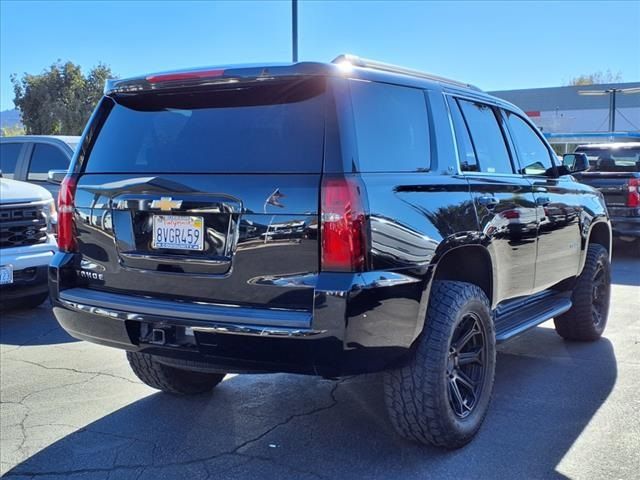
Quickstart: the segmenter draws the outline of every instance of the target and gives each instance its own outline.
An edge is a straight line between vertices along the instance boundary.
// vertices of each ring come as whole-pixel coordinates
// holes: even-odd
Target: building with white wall
[[[640,88],[640,82],[604,84],[582,86],[572,86],[488,92],[514,104],[526,112],[533,122],[545,133],[609,132],[609,121],[610,99],[609,95],[598,96],[586,95],[580,95],[578,91],[597,90]],[[615,130],[619,132],[640,132],[640,93],[630,94],[616,93],[616,104]]]

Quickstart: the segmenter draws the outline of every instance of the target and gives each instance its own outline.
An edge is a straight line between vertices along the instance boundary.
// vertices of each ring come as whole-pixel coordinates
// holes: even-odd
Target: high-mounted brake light
[[[364,190],[360,184],[352,178],[325,178],[321,185],[321,267],[323,271],[355,272],[365,270],[367,262],[368,241],[368,230],[363,198]]]
[[[147,76],[146,80],[151,83],[157,83],[184,80],[193,80],[211,78],[219,77],[223,75],[225,70],[223,69],[217,69],[213,70],[205,70],[159,74]]]
[[[640,207],[640,179],[637,178],[633,178],[628,181],[627,188],[628,192],[627,197],[627,207]]]
[[[77,243],[75,234],[73,228],[73,216],[75,208],[74,201],[77,180],[75,176],[67,175],[62,182],[60,188],[58,196],[58,246],[60,251],[67,252],[73,252],[77,251]]]

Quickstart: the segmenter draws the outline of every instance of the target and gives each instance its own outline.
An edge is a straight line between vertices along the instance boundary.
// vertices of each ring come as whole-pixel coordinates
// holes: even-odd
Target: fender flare
[[[611,262],[613,237],[612,232],[611,223],[609,219],[606,215],[601,214],[594,217],[590,223],[584,225],[583,230],[587,234],[583,233],[582,240],[580,262],[577,275],[581,274],[585,264],[588,246],[592,237],[593,232],[595,225],[606,225],[608,233],[608,245],[605,245],[609,254],[609,259]]]
[[[442,266],[442,261],[454,252],[469,248],[473,248],[484,253],[486,261],[488,261],[491,274],[489,281],[489,288],[491,292],[491,298],[489,300],[493,308],[496,291],[495,284],[497,278],[496,271],[496,263],[490,248],[477,240],[477,237],[471,239],[467,237],[466,241],[454,236],[445,239],[438,245],[428,266],[425,285],[418,313],[418,319],[414,339],[417,339],[421,334],[424,328],[431,290],[434,281],[438,272],[438,268]]]

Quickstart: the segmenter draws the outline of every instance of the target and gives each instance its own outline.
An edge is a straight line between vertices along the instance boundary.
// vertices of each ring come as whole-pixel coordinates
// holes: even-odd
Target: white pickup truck
[[[0,178],[0,308],[35,307],[44,302],[48,297],[47,270],[50,261],[57,249],[54,233],[57,216],[54,201],[50,192],[40,186],[4,178]]]

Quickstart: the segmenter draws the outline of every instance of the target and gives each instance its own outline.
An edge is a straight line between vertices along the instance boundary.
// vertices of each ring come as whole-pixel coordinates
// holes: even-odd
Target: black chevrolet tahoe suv
[[[289,372],[334,377],[383,371],[385,398],[392,423],[399,434],[414,441],[456,449],[472,439],[487,412],[494,380],[497,345],[553,317],[558,334],[569,340],[592,341],[603,335],[609,309],[611,229],[602,194],[576,181],[522,111],[467,84],[351,56],[341,56],[329,64],[309,63],[186,70],[111,81],[87,126],[59,195],[59,251],[49,268],[50,290],[57,320],[73,337],[126,350],[132,369],[145,384],[170,393],[195,394],[211,390],[229,373]]]

